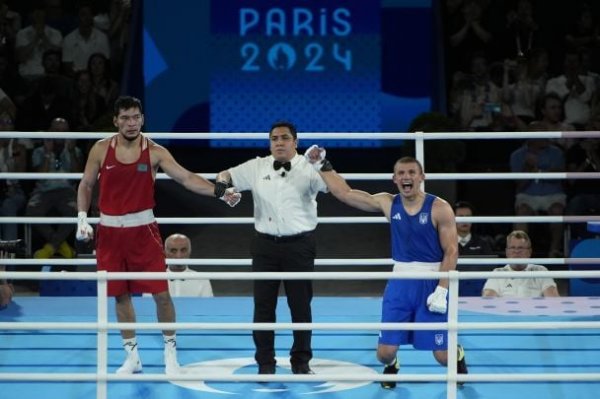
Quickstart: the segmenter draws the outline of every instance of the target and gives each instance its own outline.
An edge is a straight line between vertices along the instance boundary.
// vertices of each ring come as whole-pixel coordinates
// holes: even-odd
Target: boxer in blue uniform
[[[381,193],[373,194],[350,188],[344,179],[332,169],[331,163],[325,160],[325,149],[313,146],[305,155],[322,176],[332,194],[346,204],[365,211],[382,212],[390,223],[391,230],[392,255],[394,262],[394,272],[400,273],[408,271],[450,271],[456,268],[458,254],[455,218],[452,208],[445,200],[425,192],[420,188],[425,177],[421,163],[412,157],[404,157],[395,162],[393,180],[400,194]],[[421,280],[393,279],[387,283],[383,299],[382,312],[382,322],[447,322],[447,310],[448,280]],[[381,331],[376,356],[385,365],[384,374],[397,374],[399,370],[397,352],[400,345],[411,344],[417,350],[432,350],[434,358],[443,366],[447,366],[447,330],[413,330],[393,331]],[[459,373],[468,373],[463,349],[459,344],[457,369]],[[383,388],[395,388],[396,382],[381,382]]]

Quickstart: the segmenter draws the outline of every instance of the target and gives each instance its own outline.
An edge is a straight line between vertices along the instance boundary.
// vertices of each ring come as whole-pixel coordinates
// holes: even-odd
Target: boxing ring
[[[164,398],[218,398],[235,395],[256,398],[298,398],[313,394],[321,398],[378,398],[382,397],[431,398],[528,398],[541,395],[552,398],[596,398],[600,382],[600,297],[512,299],[496,298],[466,298],[457,296],[459,280],[504,277],[600,278],[600,271],[505,272],[501,277],[490,272],[403,273],[401,278],[450,278],[449,323],[379,323],[381,298],[316,297],[313,302],[313,323],[290,323],[287,305],[280,299],[276,323],[247,323],[252,314],[252,298],[239,297],[207,298],[174,298],[179,322],[156,324],[152,298],[134,298],[138,323],[116,323],[113,300],[106,296],[106,280],[129,278],[160,279],[173,277],[173,273],[39,272],[0,272],[0,278],[48,280],[98,280],[98,297],[17,297],[0,315],[0,391],[3,397],[29,397]],[[381,375],[382,366],[374,358],[379,329],[415,329],[448,328],[449,369],[438,366],[429,352],[402,347],[399,354],[401,372],[397,375]],[[178,278],[223,280],[288,279],[374,280],[400,277],[388,272],[253,273],[252,272],[177,273]],[[313,329],[314,375],[292,375],[287,358],[292,329]],[[251,329],[277,330],[276,347],[279,357],[277,375],[257,376]],[[115,375],[123,356],[118,329],[136,328],[146,371],[140,375]],[[431,174],[427,174],[428,180],[549,178],[600,178],[600,173]],[[338,138],[415,139],[418,160],[424,161],[423,143],[424,139],[473,138],[471,133],[368,134],[340,133]],[[600,221],[600,216],[529,217],[463,217],[456,220],[474,223],[557,223]],[[161,328],[178,330],[178,351],[182,374],[163,375]],[[517,133],[478,133],[476,138],[573,137],[600,137],[599,132],[531,132]],[[252,218],[157,218],[158,224],[252,223]],[[599,258],[512,259],[510,263],[575,264],[600,264]],[[151,138],[262,138],[266,134],[166,134],[151,134]],[[316,265],[392,265],[391,259],[317,259]],[[9,133],[0,133],[0,137],[100,138],[106,135],[83,133]],[[195,265],[250,265],[249,259],[193,259],[168,262]],[[0,217],[0,223],[77,223],[75,218],[52,218]],[[387,223],[383,217],[319,217],[320,223]],[[0,173],[3,179],[80,178],[80,174],[28,174]],[[466,351],[470,375],[456,375],[456,346],[459,339]],[[43,265],[95,265],[94,259],[44,260]],[[506,264],[506,259],[459,259],[459,265]],[[342,174],[348,179],[389,179],[390,173],[380,174]],[[41,265],[38,259],[7,259],[5,265]],[[335,138],[336,134],[298,134],[302,140]],[[376,381],[401,381],[395,390],[382,390]],[[467,383],[457,388],[457,381]]]

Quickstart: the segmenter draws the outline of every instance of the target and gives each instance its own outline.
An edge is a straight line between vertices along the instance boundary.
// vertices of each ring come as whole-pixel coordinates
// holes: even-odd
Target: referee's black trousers
[[[278,239],[274,237],[258,234],[253,239],[251,248],[252,260],[252,270],[256,272],[314,272],[314,261],[316,254],[315,238],[311,232],[298,237]],[[313,293],[311,280],[283,280],[292,322],[303,323],[312,322],[311,304]],[[272,323],[276,321],[276,308],[281,280],[254,280],[254,322]],[[256,349],[255,358],[259,365],[275,365],[274,331],[253,331],[253,337]],[[311,341],[312,331],[293,331],[294,342],[290,352],[290,361],[292,365],[308,364],[312,356]]]

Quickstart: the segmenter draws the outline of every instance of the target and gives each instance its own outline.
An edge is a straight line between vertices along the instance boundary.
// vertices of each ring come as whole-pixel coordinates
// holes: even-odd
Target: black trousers
[[[309,272],[314,271],[314,260],[316,256],[315,238],[311,232],[300,237],[286,238],[277,241],[264,235],[258,234],[253,239],[251,248],[252,260],[252,270],[256,272]],[[301,323],[312,322],[311,304],[313,293],[311,280],[283,280],[288,305],[290,310],[292,322]],[[254,323],[267,322],[271,323],[276,321],[276,308],[281,280],[254,280]],[[253,331],[253,337],[256,349],[255,358],[259,365],[275,365],[274,331]],[[290,351],[290,360],[292,365],[307,364],[312,357],[311,341],[312,331],[293,331],[293,345]]]

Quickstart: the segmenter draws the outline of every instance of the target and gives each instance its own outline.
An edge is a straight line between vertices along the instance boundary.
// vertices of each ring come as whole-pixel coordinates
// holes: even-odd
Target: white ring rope
[[[157,374],[140,374],[126,375],[95,373],[0,373],[0,381],[56,381],[60,382],[69,381],[143,381],[147,382],[154,381],[197,381],[201,380],[229,382],[254,382],[258,381],[273,382],[286,382],[290,381],[299,382],[346,381],[388,381],[411,382],[441,382],[448,381],[485,382],[495,381],[502,382],[544,382],[551,381],[555,382],[562,381],[566,382],[597,381],[600,377],[600,373],[562,373],[544,374],[540,373],[500,374],[460,374],[451,379],[439,374],[405,374],[391,375],[377,374],[361,375],[322,373],[311,375],[281,375],[219,374],[192,373],[188,374],[171,375]]]
[[[17,272],[13,271],[7,272],[0,272],[0,276],[8,278],[15,278],[37,280],[41,279],[56,280],[96,280],[101,281],[131,279],[149,280],[176,279],[184,279],[244,280],[356,280],[421,279],[438,279],[447,278],[451,280],[501,278],[600,278],[600,270],[574,270],[568,271],[563,270],[559,271],[508,271],[500,273],[489,271],[472,271],[466,272],[462,271],[442,272],[397,272],[114,272],[106,273],[106,278],[96,272]],[[594,258],[595,263],[600,263],[600,259]]]
[[[519,264],[525,264],[532,263],[536,264],[557,265],[574,264],[579,265],[596,264],[600,264],[600,258],[481,258],[459,258],[457,264],[462,265],[504,265],[508,263]],[[245,258],[191,258],[189,259],[166,259],[167,264],[184,265],[215,266],[251,266],[251,259]],[[392,266],[393,260],[388,258],[319,258],[315,260],[315,266],[335,266],[339,265],[350,266]],[[83,265],[87,266],[96,265],[96,259],[60,259],[52,258],[50,259],[5,259],[1,262],[6,265],[25,265],[62,266]],[[1,276],[10,272],[0,272]],[[474,272],[469,272],[469,276],[472,276]],[[542,273],[540,270],[534,273]],[[178,276],[183,275],[179,273]]]
[[[365,323],[348,322],[332,323],[246,323],[232,322],[228,323],[218,322],[183,322],[169,323],[147,322],[126,323],[64,322],[0,322],[0,329],[13,330],[44,330],[48,329],[65,330],[99,330],[97,329],[124,330],[222,330],[232,331],[241,330],[251,331],[256,330],[310,330],[347,331],[370,330],[374,331],[385,330],[420,330],[443,329],[455,331],[462,330],[499,330],[512,329],[527,330],[531,329],[538,330],[600,329],[600,321],[583,321],[579,322],[569,321],[562,322],[552,321],[536,321],[532,322],[469,322],[447,323]]]
[[[106,287],[107,280],[133,278],[156,280],[167,278],[174,273],[109,273],[101,272],[0,272],[0,277],[31,279],[70,280],[98,280],[98,323],[43,323],[21,322],[0,323],[0,329],[47,329],[98,330],[98,373],[81,374],[65,373],[0,373],[0,381],[97,381],[97,398],[106,398],[106,381],[195,381],[202,379],[213,381],[364,381],[366,376],[325,374],[313,375],[250,375],[200,374],[176,375],[150,374],[125,376],[107,373],[107,329],[155,329],[256,330],[306,330],[321,329],[342,330],[449,329],[449,347],[456,348],[456,335],[459,330],[526,329],[600,329],[600,321],[574,322],[495,322],[469,323],[457,321],[458,301],[458,280],[466,279],[520,277],[589,278],[600,278],[600,271],[507,272],[501,274],[490,272],[433,272],[429,273],[351,272],[273,273],[241,272],[202,272],[177,274],[178,278],[228,280],[281,279],[350,280],[357,279],[366,280],[400,278],[437,278],[446,277],[450,279],[450,297],[447,323],[108,323]],[[485,132],[427,133],[298,133],[301,140],[338,139],[415,140],[418,159],[424,163],[423,140],[453,139],[593,138],[600,138],[600,132]],[[396,375],[369,375],[369,381],[444,381],[448,383],[447,398],[456,399],[456,381],[600,381],[600,373],[510,374],[483,374],[457,375],[454,352],[449,350],[449,366],[445,375],[406,374]],[[429,180],[476,180],[555,179],[600,179],[600,173],[562,173],[428,173]],[[457,217],[458,222],[485,223],[545,222],[558,223],[600,221],[600,216],[501,217]],[[256,133],[148,133],[149,138],[157,139],[267,139],[264,132]],[[109,137],[115,133],[51,132],[0,132],[0,138],[25,138],[94,139]],[[254,218],[156,218],[159,223],[176,224],[252,223]],[[7,259],[5,264],[66,265],[95,265],[95,259],[46,259]],[[0,173],[0,179],[81,179],[81,173]],[[510,259],[511,263],[577,264],[599,264],[599,258],[529,258],[525,259]],[[177,261],[168,260],[168,264],[215,265],[250,265],[250,259],[189,259]],[[355,265],[391,265],[391,259],[316,259],[316,265],[348,264]],[[75,223],[75,218],[52,218],[0,217],[0,223]],[[319,223],[387,223],[384,217],[319,217]],[[361,180],[389,180],[391,173],[365,174],[342,174],[346,179]],[[505,264],[507,259],[459,259],[459,264]],[[201,174],[208,178],[214,178],[215,174]],[[158,179],[169,178],[161,173]]]
[[[542,172],[530,173],[491,172],[489,173],[427,173],[427,180],[514,180],[537,179],[600,179],[600,172]],[[78,180],[82,178],[82,173],[26,172],[0,172],[0,179],[34,180],[45,179],[57,179]],[[348,180],[368,180],[372,181],[387,180],[391,180],[391,172],[387,173],[340,173],[341,176]],[[214,180],[216,177],[216,173],[198,173],[201,177]],[[163,173],[156,174],[156,179],[170,179],[169,176]]]
[[[317,140],[329,140],[333,139],[342,140],[416,140],[465,139],[470,140],[492,139],[563,138],[600,138],[600,131],[554,131],[552,132],[476,132],[426,133],[422,132],[408,133],[366,133],[344,132],[298,132],[298,138],[304,140],[312,139]],[[153,139],[250,139],[254,140],[258,139],[268,141],[267,133],[263,132],[197,133],[155,132],[143,134]],[[46,138],[69,139],[100,139],[112,136],[116,133],[67,132],[0,132],[0,138],[25,138],[42,139]]]
[[[594,215],[585,215],[581,216],[486,216],[456,217],[456,222],[471,223],[566,223],[589,222],[600,222],[600,216]],[[199,217],[195,218],[183,217],[160,217],[155,220],[161,224],[254,224],[254,217]],[[33,224],[77,224],[77,218],[71,217],[16,217],[0,217],[0,224],[16,223]],[[367,217],[339,216],[341,217],[319,217],[318,221],[323,224],[336,223],[355,224],[378,223],[388,223],[387,219],[383,216]],[[88,221],[94,224],[98,223],[99,219],[91,216]]]

